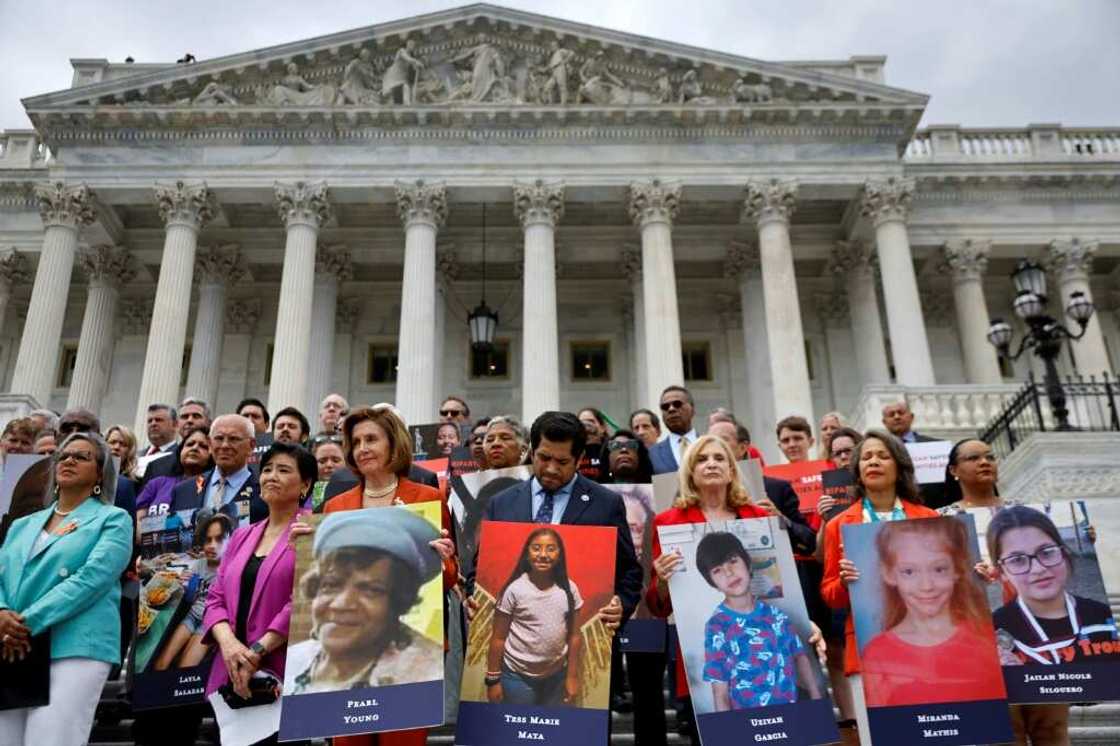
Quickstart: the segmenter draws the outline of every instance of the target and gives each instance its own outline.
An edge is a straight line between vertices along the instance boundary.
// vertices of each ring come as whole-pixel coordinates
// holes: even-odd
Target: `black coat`
[[[175,512],[186,510],[196,510],[203,507],[208,485],[213,473],[213,469],[203,473],[200,488],[198,480],[190,479],[176,485],[172,492],[172,501],[170,511]],[[237,502],[244,499],[248,500],[250,509],[249,522],[254,523],[268,517],[269,510],[267,504],[260,498],[260,487],[259,480],[256,474],[250,471],[250,475],[241,488]],[[231,515],[233,519],[237,522],[239,516]]]

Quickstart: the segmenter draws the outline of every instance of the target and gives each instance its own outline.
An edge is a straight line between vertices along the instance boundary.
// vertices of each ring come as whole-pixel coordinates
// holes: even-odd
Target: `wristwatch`
[[[268,653],[268,650],[262,645],[260,641],[257,641],[249,646],[249,649],[256,654],[262,657]]]

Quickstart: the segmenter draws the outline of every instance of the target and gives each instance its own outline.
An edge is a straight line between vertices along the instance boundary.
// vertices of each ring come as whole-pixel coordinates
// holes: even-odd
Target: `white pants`
[[[88,743],[97,705],[111,667],[109,663],[85,658],[66,658],[52,661],[50,667],[50,702],[47,706],[0,711],[0,746],[84,746]]]

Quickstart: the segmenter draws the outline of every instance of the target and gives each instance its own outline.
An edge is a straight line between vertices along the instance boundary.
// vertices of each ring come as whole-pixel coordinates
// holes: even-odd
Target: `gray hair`
[[[349,411],[350,407],[349,403],[346,398],[341,395],[341,394],[333,392],[329,394],[320,402],[319,409],[322,409],[331,397],[336,397],[341,401],[344,410]]]
[[[212,437],[215,428],[221,423],[226,422],[234,422],[242,428],[245,434],[251,441],[255,440],[256,434],[255,428],[251,420],[241,415],[231,413],[221,415],[213,420],[210,426],[209,433]]]
[[[57,432],[59,421],[59,415],[49,409],[42,408],[33,410],[26,415],[28,417],[40,417],[44,419],[45,423],[45,429],[56,430]]]
[[[512,430],[519,443],[524,447],[528,446],[530,441],[530,435],[528,430],[514,417],[510,415],[500,415],[492,418],[486,427],[486,435],[495,425],[503,425]]]
[[[180,404],[180,410],[189,405],[196,405],[202,408],[204,417],[208,420],[211,419],[211,413],[208,404],[202,399],[195,397],[187,397]]]
[[[55,493],[57,488],[56,479],[58,464],[65,449],[72,441],[86,441],[92,446],[101,476],[98,486],[100,490],[97,496],[103,504],[114,505],[117,482],[117,471],[112,453],[104,439],[99,434],[88,432],[75,432],[66,437],[57,447],[55,454],[51,458],[51,466],[47,484],[47,495],[49,500],[57,499]]]

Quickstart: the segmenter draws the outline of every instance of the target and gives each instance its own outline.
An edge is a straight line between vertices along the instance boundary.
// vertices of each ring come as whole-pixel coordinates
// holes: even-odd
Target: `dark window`
[[[495,341],[491,350],[487,352],[479,352],[471,347],[470,354],[470,379],[509,379],[509,372],[510,350],[508,341]]]
[[[815,380],[814,366],[814,362],[811,345],[809,339],[804,339],[804,349],[806,360],[808,377],[810,381]]]
[[[184,348],[184,352],[181,365],[180,388],[186,386],[187,384],[190,362],[192,351],[192,345],[188,344]]]
[[[389,384],[397,381],[398,363],[398,350],[396,345],[386,344],[371,344],[368,349],[367,384]]]
[[[574,342],[571,346],[571,360],[572,380],[577,381],[610,381],[610,348],[608,342]]]
[[[682,358],[685,381],[712,381],[710,344],[706,342],[693,342],[682,344]]]
[[[77,345],[67,345],[63,347],[57,379],[57,386],[63,388],[71,387],[77,356]]]
[[[264,385],[269,387],[271,378],[271,373],[274,351],[274,344],[270,343],[266,347],[266,351],[264,373]]]
[[[1011,361],[1006,356],[998,355],[997,359],[1002,378],[1015,378],[1015,372]]]

